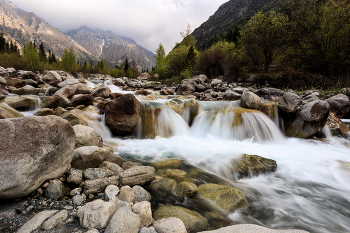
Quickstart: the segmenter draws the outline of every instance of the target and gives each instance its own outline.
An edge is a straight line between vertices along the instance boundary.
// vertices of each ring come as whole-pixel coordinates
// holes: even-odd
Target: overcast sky
[[[174,47],[175,43],[181,41],[180,31],[185,31],[188,23],[191,25],[193,30],[199,26],[204,22],[224,3],[229,0],[11,0],[17,7],[25,11],[32,12],[45,20],[54,27],[58,28],[65,33],[73,29],[77,29],[81,26],[87,26],[91,28],[96,28],[104,30],[110,30],[120,36],[124,36],[132,39],[145,48],[153,52],[157,49],[159,43],[163,44],[167,53]]]

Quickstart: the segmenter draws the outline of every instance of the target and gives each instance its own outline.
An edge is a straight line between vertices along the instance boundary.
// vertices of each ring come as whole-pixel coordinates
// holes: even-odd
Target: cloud
[[[87,26],[91,28],[96,28],[104,30],[110,30],[118,35],[130,38],[134,40],[140,45],[149,50],[154,52],[160,42],[164,45],[166,52],[170,51],[176,42],[181,42],[180,32],[185,30],[189,22],[194,30],[208,19],[226,0],[154,0],[150,1],[140,0],[30,0],[12,0],[12,3],[22,10],[34,13],[49,23],[63,32],[67,32],[70,30],[77,29],[81,26]]]

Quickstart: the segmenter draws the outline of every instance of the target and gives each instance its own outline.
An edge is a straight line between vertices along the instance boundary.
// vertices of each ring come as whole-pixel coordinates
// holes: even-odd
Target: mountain
[[[99,60],[105,60],[109,61],[111,65],[120,65],[127,56],[129,61],[134,61],[141,67],[145,69],[149,69],[153,66],[155,66],[155,61],[154,54],[138,45],[133,40],[124,37],[120,37],[116,35],[111,31],[104,31],[97,29],[91,29],[85,26],[80,28],[77,30],[73,30],[67,33],[67,34],[77,42]]]
[[[271,9],[284,0],[230,0],[220,6],[216,12],[205,22],[195,29],[192,34],[197,41],[196,47],[201,48],[212,44],[214,40],[216,33],[222,36],[226,33],[234,29],[235,24],[239,26],[245,22],[256,12],[260,10],[266,10]]]
[[[43,42],[46,51],[50,50],[60,57],[62,55],[65,48],[73,47],[77,55],[78,59],[82,60],[85,59],[89,60],[93,59],[92,55],[84,48],[70,37],[61,32],[60,30],[52,27],[43,19],[33,13],[29,13],[18,8],[13,4],[5,0],[0,0],[0,29],[8,39],[11,39],[15,41],[22,47],[27,41],[35,41],[37,46]]]

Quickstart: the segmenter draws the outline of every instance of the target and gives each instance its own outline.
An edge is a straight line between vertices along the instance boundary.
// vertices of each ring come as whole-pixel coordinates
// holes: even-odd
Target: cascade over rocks
[[[135,131],[136,127],[140,120],[140,103],[133,94],[126,94],[108,103],[105,109],[105,118],[106,124],[110,129],[114,135],[119,136],[124,136],[132,134]]]
[[[11,199],[26,196],[39,187],[46,180],[57,178],[64,174],[69,167],[73,157],[73,153],[75,142],[75,134],[73,129],[68,122],[56,116],[52,116],[38,117],[28,117],[0,120],[0,138],[2,143],[0,145],[0,159],[2,162],[2,170],[0,174],[0,198]]]
[[[302,106],[296,113],[296,117],[287,123],[285,132],[287,136],[291,137],[308,138],[312,136],[321,130],[326,124],[330,109],[329,105],[326,101],[316,100]]]
[[[347,114],[350,110],[350,101],[348,97],[346,95],[342,94],[338,94],[338,95],[332,97],[326,100],[329,103],[330,107],[330,111],[334,113],[337,117],[341,118]]]
[[[346,137],[347,135],[350,131],[347,125],[342,121],[332,112],[330,112],[330,113],[327,120],[327,125],[329,128],[333,136],[337,136]]]

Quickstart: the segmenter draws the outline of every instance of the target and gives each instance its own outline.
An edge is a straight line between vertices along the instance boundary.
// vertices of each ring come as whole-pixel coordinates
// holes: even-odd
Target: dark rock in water
[[[177,90],[177,94],[180,95],[188,95],[194,93],[196,90],[197,83],[192,79],[187,79],[183,80]]]
[[[112,131],[113,135],[120,136],[125,136],[133,134],[136,128],[136,127],[140,120],[140,103],[133,94],[126,94],[108,103],[105,109],[105,118],[106,124]]]
[[[281,99],[284,94],[284,92],[282,90],[274,88],[263,88],[258,90],[254,93],[260,97],[262,97],[267,100],[269,100],[276,101]]]
[[[40,117],[34,116],[20,118],[0,120],[0,138],[2,143],[0,145],[0,159],[2,166],[0,176],[0,198],[12,199],[25,196],[36,190],[44,181],[60,177],[66,172],[72,161],[75,141],[75,134],[73,129],[68,122],[56,116],[50,116]]]
[[[259,110],[269,117],[270,119],[274,119],[273,118],[275,115],[274,111],[274,107],[273,103],[269,102],[270,103],[265,103],[260,105]]]
[[[111,93],[109,97],[113,100],[118,98],[124,94],[118,93]]]
[[[169,90],[161,90],[160,93],[160,95],[174,95],[174,92]]]
[[[297,95],[293,93],[289,92],[286,92],[281,99],[278,104],[278,107],[283,111],[287,113],[291,113],[296,111],[302,103],[302,102],[301,98]]]
[[[286,128],[285,132],[287,136],[291,137],[308,138],[314,135],[323,129],[326,124],[328,116],[329,116],[330,108],[329,104],[325,101],[318,100],[310,102],[304,105],[296,112],[296,116],[293,119],[286,123]]]
[[[275,172],[277,169],[277,165],[276,161],[258,156],[256,155],[250,155],[244,154],[240,159],[232,161],[232,172],[237,180],[245,177],[254,176],[270,172]]]
[[[249,204],[246,197],[243,192],[239,190],[232,187],[214,184],[208,183],[199,186],[198,191],[195,197],[196,199],[208,207],[219,212],[226,213],[231,213],[238,209],[246,210]]]
[[[183,222],[186,228],[189,233],[207,230],[208,226],[208,224],[207,219],[198,213],[179,206],[163,205],[158,208],[154,213],[153,217],[155,221],[159,220],[160,219],[173,217],[178,218]]]
[[[330,107],[330,111],[334,113],[338,118],[341,118],[347,114],[350,110],[350,101],[348,97],[346,95],[342,94],[338,94],[338,95],[332,97],[326,100],[329,103]]]
[[[347,125],[343,122],[332,112],[331,112],[328,117],[327,121],[327,125],[329,128],[333,136],[337,136],[346,137],[350,130],[349,129]]]

